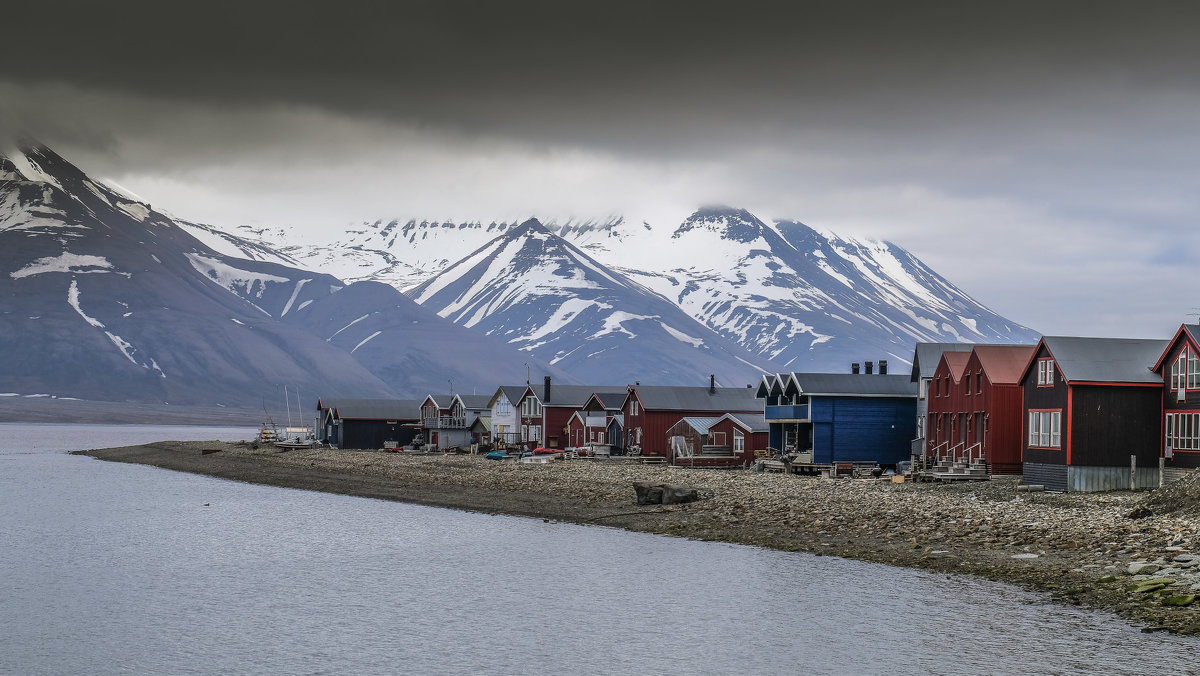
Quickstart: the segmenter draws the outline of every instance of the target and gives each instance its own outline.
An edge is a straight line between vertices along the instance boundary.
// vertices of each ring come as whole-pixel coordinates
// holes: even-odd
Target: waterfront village
[[[1152,629],[1200,634],[1200,473],[1191,471],[1200,464],[1200,325],[1182,325],[1169,340],[1045,336],[1035,345],[919,343],[902,374],[881,359],[848,364],[844,373],[769,373],[748,386],[722,387],[709,375],[696,386],[622,385],[609,387],[565,385],[544,378],[481,395],[433,394],[414,400],[319,399],[311,437],[290,448],[265,444],[205,446],[202,460],[189,445],[117,449],[97,456],[244,480],[487,512],[505,513],[829,555],[987,577],[1050,592],[1060,601],[1108,609]],[[666,499],[677,487],[692,488],[694,501]],[[664,489],[643,507],[643,487]]]
[[[1170,340],[1044,337],[1035,345],[989,345],[965,343],[917,343],[908,373],[890,373],[887,360],[854,362],[845,373],[783,373],[762,376],[756,385],[720,388],[713,377],[699,386],[578,386],[544,382],[501,387],[489,394],[429,394],[420,400],[319,399],[313,437],[334,448],[436,451],[456,450],[491,453],[493,458],[534,460],[533,456],[621,458],[695,468],[751,468],[832,476],[874,474],[942,481],[1019,477],[1029,486],[1056,492],[1084,492],[1158,487],[1200,466],[1200,325],[1183,325]]]

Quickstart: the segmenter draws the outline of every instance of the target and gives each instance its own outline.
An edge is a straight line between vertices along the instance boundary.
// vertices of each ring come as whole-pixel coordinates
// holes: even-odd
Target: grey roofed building
[[[920,379],[931,380],[943,354],[948,351],[963,352],[969,352],[975,347],[976,343],[933,343],[919,342],[915,345],[910,381],[916,383]]]
[[[1063,378],[1072,383],[1083,382],[1162,383],[1161,377],[1152,370],[1169,344],[1170,340],[1150,339],[1129,339],[1046,336],[1041,340],[1054,359]],[[1034,365],[1032,360],[1026,371]]]
[[[545,387],[529,386],[543,406],[583,406],[593,394],[599,395],[602,401],[607,405],[607,400],[603,395],[616,395],[623,397],[627,391],[627,386],[609,386],[565,385],[551,384],[549,398],[545,398]]]
[[[712,388],[700,386],[634,386],[643,407],[648,410],[713,411],[733,412],[742,411],[758,411],[762,409],[762,403],[756,397],[756,391],[752,388]]]
[[[526,390],[530,386],[526,384],[520,385],[512,385],[500,386],[495,393],[489,397],[488,406],[494,405],[500,395],[505,396],[511,404],[515,405],[523,396]]]
[[[869,397],[876,396],[899,397],[917,397],[917,384],[907,376],[901,375],[806,373],[785,374],[798,386],[801,394],[813,396],[842,396]]]
[[[729,413],[721,418],[729,418],[741,424],[744,428],[753,433],[765,433],[769,432],[769,424],[766,420],[765,416],[761,414],[739,413]]]
[[[471,410],[480,410],[489,408],[492,399],[492,395],[463,394],[455,395],[463,404],[466,409]]]
[[[421,418],[421,405],[424,400],[364,399],[352,398],[348,399],[318,400],[318,406],[322,410],[335,412],[338,418],[343,419],[366,420],[387,420],[391,419],[406,420],[416,420]]]

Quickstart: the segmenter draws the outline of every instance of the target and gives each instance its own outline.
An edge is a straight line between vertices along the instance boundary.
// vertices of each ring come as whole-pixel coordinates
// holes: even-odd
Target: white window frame
[[[734,454],[740,454],[745,452],[745,435],[739,430],[735,429],[733,432],[733,440],[732,449]]]
[[[629,408],[629,412],[631,416],[639,414],[639,410],[638,403],[637,399],[631,399]]]
[[[1037,384],[1040,387],[1053,386],[1055,374],[1054,363],[1053,359],[1046,358],[1038,359]]]
[[[1061,449],[1062,443],[1061,410],[1029,410],[1027,444],[1029,448]]]
[[[1185,412],[1168,412],[1165,417],[1165,440],[1167,445],[1171,447],[1173,451],[1200,451],[1200,412]]]

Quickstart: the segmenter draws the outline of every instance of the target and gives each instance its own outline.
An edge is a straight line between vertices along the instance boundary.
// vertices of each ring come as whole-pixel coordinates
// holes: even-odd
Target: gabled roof
[[[710,387],[678,386],[635,386],[630,389],[631,394],[635,390],[644,410],[719,411],[723,412],[761,410],[763,405],[756,397],[756,391],[751,388],[715,388],[715,392],[710,392]]]
[[[941,360],[946,363],[949,372],[951,377],[956,383],[960,381],[970,357],[971,352],[948,351],[942,354]]]
[[[791,373],[791,378],[799,387],[803,394],[809,396],[856,396],[879,397],[917,397],[917,384],[905,375],[805,373]]]
[[[931,379],[944,353],[949,352],[968,352],[977,345],[970,343],[928,343],[918,342],[915,347],[910,382],[916,382],[920,379]]]
[[[1163,363],[1174,350],[1177,343],[1183,337],[1188,340],[1196,349],[1200,349],[1200,325],[1191,325],[1183,324],[1172,339],[1168,343],[1161,355],[1151,369],[1162,374]]]
[[[751,433],[764,433],[769,432],[769,424],[766,420],[764,414],[734,413],[729,413],[722,417],[721,420],[730,419]]]
[[[594,392],[579,408],[585,408],[590,406],[593,400],[601,407],[605,410],[616,410],[620,408],[627,393],[627,387],[621,387],[619,391],[611,392]]]
[[[765,398],[781,392],[782,387],[779,382],[780,378],[779,374],[764,374],[761,378],[758,386],[756,390],[756,398]]]
[[[336,416],[341,419],[372,420],[419,420],[421,416],[421,406],[425,400],[358,399],[336,399],[322,402],[326,408],[334,412]]]
[[[990,383],[1008,385],[1020,383],[1025,368],[1036,349],[1036,345],[978,345],[973,351],[987,376]]]
[[[710,428],[722,418],[718,417],[683,417],[680,422],[688,425],[701,434],[707,434]]]
[[[1162,379],[1160,375],[1151,370],[1163,353],[1170,341],[1157,339],[1125,339],[1048,336],[1042,338],[1040,345],[1045,346],[1057,365],[1059,371],[1068,383],[1077,382],[1151,384],[1161,384]],[[1036,351],[1022,372],[1022,380],[1033,366],[1036,359]]]
[[[608,426],[615,424],[619,427],[624,428],[624,414],[617,414],[608,417]]]
[[[435,405],[440,409],[448,409],[451,407],[453,400],[453,396],[448,394],[430,394],[421,402],[432,400]]]
[[[488,402],[489,407],[493,406],[501,395],[505,396],[514,407],[526,392],[527,385],[511,385],[509,386],[500,386],[497,390],[491,397]]]
[[[460,394],[453,397],[462,402],[465,409],[472,410],[480,410],[490,408],[490,402],[492,398],[490,395]]]
[[[581,386],[552,384],[550,391],[550,400],[542,399],[543,390],[532,388],[533,394],[537,396],[543,407],[550,406],[568,406],[581,407],[595,394],[600,396],[603,403],[608,403],[603,399],[604,395],[623,397],[627,390],[627,386]]]

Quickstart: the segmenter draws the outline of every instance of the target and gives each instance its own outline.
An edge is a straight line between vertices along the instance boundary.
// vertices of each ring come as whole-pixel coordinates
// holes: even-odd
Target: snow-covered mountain
[[[998,316],[894,243],[822,233],[797,221],[765,222],[745,210],[714,206],[700,210],[677,223],[652,223],[638,218],[611,218],[598,221],[547,222],[545,228],[610,276],[654,292],[714,332],[744,349],[743,360],[801,371],[843,371],[851,361],[885,358],[907,363],[917,342],[1035,342],[1036,332]],[[409,220],[364,224],[334,246],[285,246],[286,253],[306,266],[316,264],[345,278],[379,280],[410,292],[417,300],[464,325],[519,335],[539,335],[538,316],[544,319],[543,329],[559,321],[554,304],[576,300],[572,280],[550,273],[562,283],[547,284],[545,269],[533,255],[522,258],[530,273],[508,268],[491,293],[506,285],[509,292],[539,310],[532,319],[511,325],[510,309],[502,303],[479,304],[426,291],[432,285],[468,292],[447,279],[464,274],[462,255],[504,240],[520,227],[506,222],[460,223]],[[603,331],[603,323],[571,330],[577,338]],[[559,359],[569,341],[556,342],[555,352],[542,356]],[[613,310],[642,314],[639,301],[629,308],[614,306]],[[572,317],[578,328],[590,315]],[[472,315],[457,310],[462,305],[472,307]],[[490,323],[484,316],[502,310]],[[574,275],[575,266],[559,266]],[[488,251],[503,251],[511,242]]]
[[[745,210],[716,206],[698,211],[673,228],[663,229],[623,221],[590,228],[563,228],[563,236],[679,305],[687,313],[754,354],[766,357],[797,371],[844,370],[850,361],[883,358],[909,362],[915,342],[1037,342],[1037,334],[990,311],[897,245],[882,241],[847,238],[817,231],[797,221],[764,222]]]
[[[0,154],[0,347],[8,357],[0,367],[0,395],[34,396],[255,407],[281,398],[284,384],[314,396],[418,396],[452,386],[488,388],[526,376],[525,361],[570,383],[570,377],[504,344],[448,322],[389,287],[345,283],[332,276],[298,269],[261,244],[194,224],[181,224],[131,195],[93,179],[44,146],[28,145]],[[463,346],[470,356],[459,355],[454,346]]]
[[[506,232],[411,291],[414,300],[449,320],[501,339],[590,383],[641,382],[658,384],[703,383],[708,375],[716,375],[722,384],[738,386],[752,382],[774,366],[768,359],[756,358],[704,327],[663,297],[600,264],[532,219]]]

